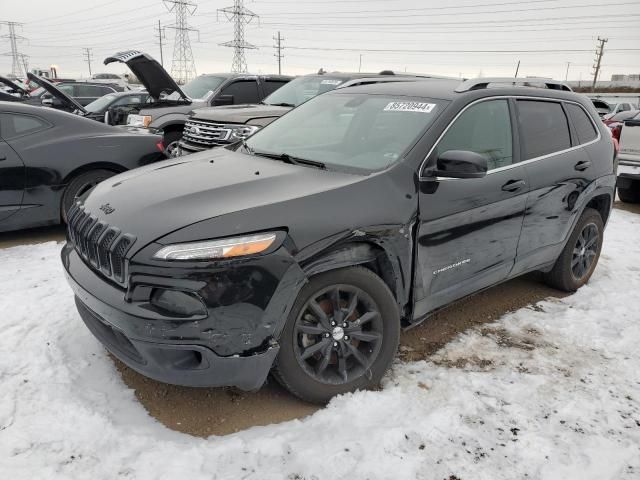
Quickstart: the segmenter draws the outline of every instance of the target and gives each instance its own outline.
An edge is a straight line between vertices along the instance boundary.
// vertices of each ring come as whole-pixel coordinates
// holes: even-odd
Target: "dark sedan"
[[[0,232],[39,226],[58,224],[64,219],[66,211],[77,196],[85,192],[101,181],[113,175],[163,158],[161,136],[145,133],[134,133],[58,110],[33,106],[15,102],[0,102]]]

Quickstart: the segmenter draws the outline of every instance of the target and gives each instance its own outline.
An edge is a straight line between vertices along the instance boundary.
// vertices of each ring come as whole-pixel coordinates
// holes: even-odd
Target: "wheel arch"
[[[362,240],[358,241],[351,241],[334,246],[316,255],[302,263],[301,267],[305,275],[309,278],[319,274],[338,269],[359,266],[366,268],[380,277],[390,290],[396,301],[401,317],[405,317],[406,309],[409,304],[408,291],[403,276],[403,270],[398,256],[372,241]]]
[[[583,211],[588,208],[591,208],[599,212],[603,222],[606,226],[611,210],[612,206],[612,199],[610,195],[606,193],[601,193],[592,197],[586,204]]]
[[[66,187],[70,183],[72,179],[84,173],[95,170],[107,170],[111,171],[115,173],[121,173],[127,171],[128,169],[121,165],[115,163],[109,162],[97,162],[93,163],[82,165],[76,168],[67,174],[63,180],[62,184]]]

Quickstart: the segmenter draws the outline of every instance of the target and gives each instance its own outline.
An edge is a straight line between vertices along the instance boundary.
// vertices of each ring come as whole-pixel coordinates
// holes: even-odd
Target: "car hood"
[[[223,123],[233,123],[244,124],[250,120],[264,118],[276,118],[281,116],[291,110],[291,107],[286,107],[266,105],[258,104],[260,105],[247,105],[225,106],[195,109],[193,113],[193,118],[201,120],[205,120]]]
[[[82,105],[81,105],[71,97],[66,94],[59,89],[49,81],[35,75],[31,73],[27,73],[27,78],[45,89],[49,93],[60,100],[61,102],[72,110],[78,110],[86,114],[86,111]]]
[[[9,87],[14,91],[24,96],[28,96],[29,92],[28,91],[9,79],[4,77],[0,76],[0,83],[5,85]]]
[[[112,56],[108,57],[103,61],[106,66],[111,63],[118,62],[126,64],[129,68],[145,87],[148,92],[156,101],[160,99],[161,95],[169,95],[177,91],[184,100],[190,100],[170,75],[159,63],[148,54],[134,50],[119,52]]]
[[[288,164],[280,161],[233,152],[225,149],[191,155],[188,160],[180,159],[169,160],[133,170],[110,178],[97,185],[84,201],[85,210],[122,232],[133,235],[138,239],[132,252],[175,231],[201,221],[234,213],[251,216],[259,206],[271,206],[302,197],[308,197],[359,181],[366,177],[344,173]],[[222,236],[225,232],[214,232]]]

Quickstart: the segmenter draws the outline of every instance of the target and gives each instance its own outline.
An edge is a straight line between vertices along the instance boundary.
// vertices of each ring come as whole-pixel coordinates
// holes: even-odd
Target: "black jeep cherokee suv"
[[[401,327],[415,324],[450,302],[529,271],[542,270],[551,285],[571,292],[587,282],[596,267],[615,190],[614,151],[611,137],[588,98],[568,91],[566,86],[541,78],[539,88],[522,86],[512,79],[484,79],[462,82],[435,79],[417,82],[387,83],[337,90],[314,98],[237,145],[196,155],[190,160],[173,159],[116,176],[101,183],[69,213],[68,241],[61,255],[83,321],[107,349],[133,369],[164,382],[196,386],[234,385],[244,389],[259,389],[270,371],[293,393],[309,401],[322,402],[337,394],[373,386],[380,380],[395,356]]]

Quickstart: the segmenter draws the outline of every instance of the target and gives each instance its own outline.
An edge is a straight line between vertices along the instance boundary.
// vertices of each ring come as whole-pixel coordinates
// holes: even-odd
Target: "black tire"
[[[640,203],[640,181],[632,182],[631,187],[627,188],[618,188],[618,195],[621,201],[627,203]]]
[[[177,150],[178,144],[183,134],[182,130],[170,130],[164,134],[163,141],[164,149],[164,153],[167,158],[174,158]]]
[[[561,254],[557,260],[552,270],[545,275],[545,282],[555,288],[569,292],[573,292],[588,282],[598,262],[603,241],[604,224],[599,212],[588,207],[582,214]]]
[[[325,403],[338,394],[376,387],[394,359],[398,347],[400,332],[400,320],[397,304],[389,288],[377,275],[363,267],[350,267],[320,274],[312,278],[301,290],[293,306],[280,339],[281,348],[273,369],[274,376],[289,391],[303,400],[315,403]],[[319,314],[309,306],[313,301],[316,308],[322,306],[328,328],[323,327]],[[313,356],[303,359],[310,347],[315,347],[323,345]],[[316,330],[322,329],[322,333],[307,333],[307,329]],[[343,322],[337,326],[331,327],[332,320]],[[338,312],[334,307],[338,303]]]
[[[98,169],[82,173],[79,175],[73,178],[66,188],[63,195],[61,205],[61,218],[64,223],[66,223],[66,214],[74,203],[76,198],[87,192],[90,189],[102,181],[116,174],[115,172],[102,169]]]

